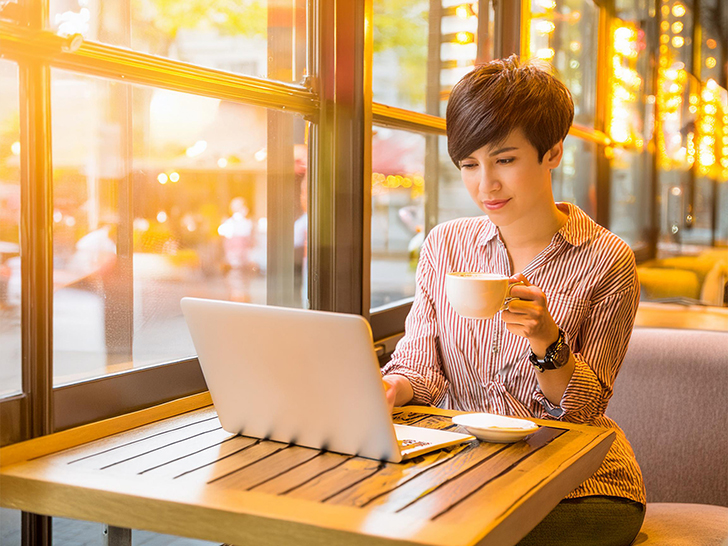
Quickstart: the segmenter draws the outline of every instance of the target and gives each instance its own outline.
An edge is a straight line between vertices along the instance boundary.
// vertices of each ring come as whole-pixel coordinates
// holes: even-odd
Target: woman
[[[424,404],[465,411],[479,411],[526,417],[548,418],[614,428],[618,436],[600,469],[563,500],[521,544],[559,545],[582,544],[627,545],[635,538],[644,517],[645,492],[640,471],[625,435],[604,413],[629,340],[639,299],[639,289],[633,253],[625,243],[592,220],[575,205],[554,202],[551,186],[551,170],[559,166],[563,153],[563,141],[573,120],[573,102],[567,88],[549,73],[531,64],[520,65],[515,56],[478,67],[454,86],[447,109],[448,150],[471,196],[486,216],[453,220],[435,227],[424,242],[418,267],[415,301],[406,322],[406,332],[383,371],[390,405]],[[512,287],[512,295],[519,299],[490,320],[472,320],[458,316],[446,300],[444,286],[445,274],[451,271],[478,271],[504,274],[525,285]]]

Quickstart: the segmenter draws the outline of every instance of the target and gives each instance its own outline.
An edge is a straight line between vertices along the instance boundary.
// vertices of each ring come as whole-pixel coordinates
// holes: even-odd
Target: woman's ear
[[[560,141],[550,149],[546,153],[543,161],[546,166],[550,169],[554,169],[558,167],[563,156],[563,141],[564,140]]]

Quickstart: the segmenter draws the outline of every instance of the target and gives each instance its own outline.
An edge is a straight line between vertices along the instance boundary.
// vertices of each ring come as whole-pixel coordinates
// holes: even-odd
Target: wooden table
[[[241,545],[341,544],[364,545],[514,545],[568,493],[597,469],[614,439],[614,432],[599,428],[539,420],[543,427],[523,441],[513,444],[471,443],[432,453],[399,465],[230,434],[222,430],[207,394],[0,449],[0,506],[54,516],[103,522],[115,529],[139,529]],[[456,429],[449,417],[457,412],[413,406],[396,410],[395,422],[444,429]]]
[[[720,307],[693,305],[683,305],[670,303],[640,302],[635,320],[635,326],[673,328],[718,331],[728,331],[728,308]]]

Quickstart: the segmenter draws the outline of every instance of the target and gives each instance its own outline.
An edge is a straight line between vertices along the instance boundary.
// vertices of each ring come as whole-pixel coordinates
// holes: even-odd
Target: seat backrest
[[[622,427],[634,450],[644,476],[648,502],[687,502],[728,506],[728,333],[664,328],[638,328],[634,331],[606,413]]]

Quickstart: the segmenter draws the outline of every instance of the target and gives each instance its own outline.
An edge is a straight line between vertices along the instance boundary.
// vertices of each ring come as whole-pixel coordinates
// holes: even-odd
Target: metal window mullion
[[[50,69],[45,62],[19,63],[21,163],[21,207],[20,230],[22,298],[22,327],[23,392],[30,396],[30,438],[53,433],[52,404],[53,369],[52,364],[53,267],[53,217],[52,191]],[[27,4],[36,20],[31,22],[36,25],[42,24],[46,10],[43,2],[39,0]]]
[[[597,82],[597,97],[595,130],[605,134],[611,114],[611,92],[609,86],[611,65],[612,49],[610,30],[615,16],[613,0],[609,0],[598,5],[599,12],[598,41]],[[599,224],[608,228],[610,223],[611,177],[611,168],[610,161],[606,155],[606,147],[605,143],[599,143],[597,149],[597,179],[596,220]]]
[[[320,0],[314,4],[311,21],[312,51],[311,65],[313,81],[320,99],[319,122],[311,129],[312,163],[311,174],[309,261],[312,273],[310,288],[311,306],[316,309],[362,314],[368,317],[368,266],[369,219],[364,217],[370,206],[364,202],[370,198],[370,189],[364,185],[370,181],[371,117],[371,92],[368,88],[367,43],[365,20],[371,17],[371,0],[360,2],[338,2],[334,0]]]
[[[266,301],[268,305],[296,306],[294,284],[294,222],[296,195],[293,148],[294,136],[293,120],[290,115],[269,109],[267,116],[267,175],[266,200],[267,216]],[[295,4],[293,0],[268,0],[268,74],[273,78],[290,79],[295,65],[292,30],[294,23]]]
[[[21,260],[21,312],[23,391],[28,397],[26,420],[28,437],[36,437],[53,433],[53,356],[52,352],[53,326],[53,267],[51,125],[50,68],[44,61],[19,62],[20,104],[21,179],[21,207],[20,230]],[[22,512],[22,546],[49,546],[52,540],[52,521],[50,517]],[[42,28],[47,18],[48,6],[43,0],[30,0],[25,6],[28,26],[35,29]]]
[[[441,40],[442,0],[430,0],[429,17],[427,79],[426,100],[426,110],[428,114],[436,117],[440,117],[441,65]],[[426,135],[424,168],[425,190],[424,216],[425,222],[424,229],[426,234],[438,223],[439,196],[439,164],[438,135]]]
[[[377,103],[372,103],[372,119],[373,123],[379,126],[402,130],[416,131],[418,132],[440,134],[444,135],[446,130],[444,118],[434,115],[416,112],[400,108]]]
[[[314,116],[319,108],[316,95],[303,85],[270,80],[235,74],[171,59],[133,51],[122,47],[94,42],[85,42],[77,49],[69,50],[69,41],[48,31],[33,31],[18,26],[0,22],[0,50],[5,58],[21,61],[45,61],[54,67],[129,83],[152,86],[165,89],[292,112],[296,112],[306,116]]]
[[[521,36],[522,10],[523,12],[522,2],[526,2],[529,0],[493,0],[495,13],[494,18],[495,28],[494,35],[494,55],[495,59],[508,57],[512,54],[520,55],[525,52],[521,52],[522,44]]]

